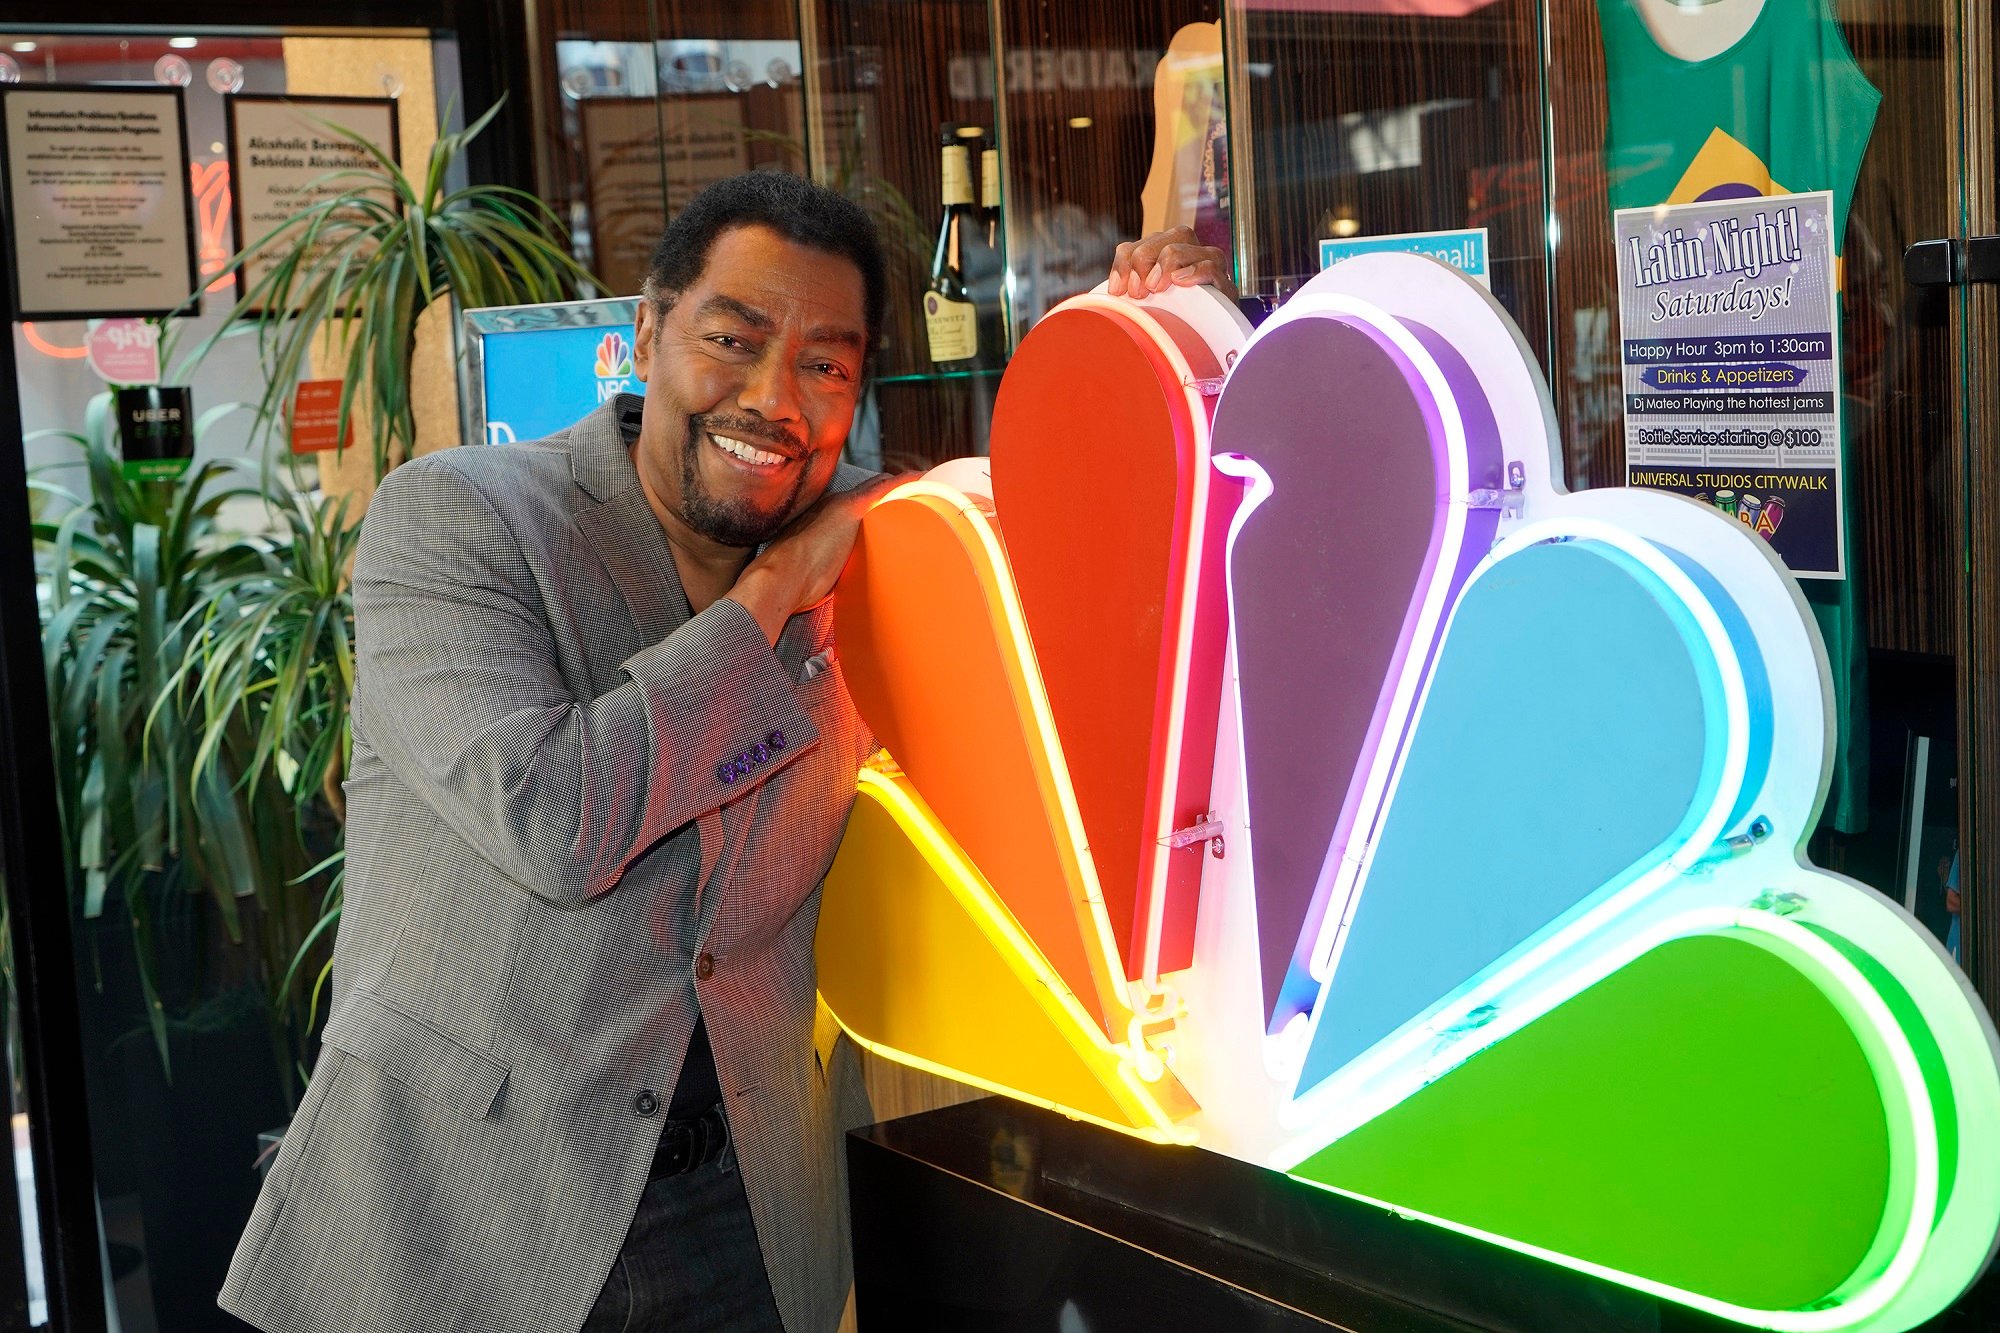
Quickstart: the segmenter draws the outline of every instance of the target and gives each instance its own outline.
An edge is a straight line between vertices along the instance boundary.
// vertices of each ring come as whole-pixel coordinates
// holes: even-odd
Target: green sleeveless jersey
[[[1826,0],[1765,0],[1747,32],[1731,47],[1705,60],[1684,60],[1660,47],[1635,8],[1638,0],[1598,0],[1608,88],[1606,159],[1613,209],[1823,190],[1832,192],[1836,238],[1842,237],[1880,96],[1855,61]],[[1866,828],[1868,749],[1867,659],[1854,554],[1857,550],[1851,502],[1842,515],[1849,564],[1847,579],[1801,581],[1827,647],[1833,677],[1838,730],[1826,816],[1843,833]],[[1843,469],[1850,479],[1850,440],[1842,439]],[[1756,0],[1719,0],[1739,6]]]
[[[1734,46],[1706,60],[1684,61],[1660,47],[1634,7],[1635,0],[1598,0],[1610,89],[1606,149],[1613,209],[1819,190],[1833,193],[1836,235],[1841,237],[1880,98],[1856,63],[1825,0],[1766,0],[1750,29]]]

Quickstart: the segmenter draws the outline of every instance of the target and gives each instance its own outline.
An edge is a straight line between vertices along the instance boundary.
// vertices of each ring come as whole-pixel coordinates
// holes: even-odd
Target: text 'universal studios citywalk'
[[[1839,351],[1832,195],[1821,193],[1740,198],[1619,211],[1617,220],[1628,484],[1687,494],[1729,513],[1768,541],[1800,577],[1840,578],[1845,574],[1841,511]]]

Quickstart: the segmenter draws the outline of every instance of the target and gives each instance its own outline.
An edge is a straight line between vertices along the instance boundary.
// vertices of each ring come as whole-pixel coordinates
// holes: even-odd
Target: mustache
[[[783,428],[755,418],[703,414],[691,417],[691,425],[696,433],[721,434],[746,441],[772,445],[792,458],[803,457],[806,452],[804,442]]]

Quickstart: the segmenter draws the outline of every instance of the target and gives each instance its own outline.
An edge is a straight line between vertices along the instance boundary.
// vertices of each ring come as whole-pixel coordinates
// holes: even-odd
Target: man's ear
[[[634,329],[634,369],[637,378],[643,382],[648,380],[652,356],[660,325],[659,303],[648,296],[642,296],[639,301]]]

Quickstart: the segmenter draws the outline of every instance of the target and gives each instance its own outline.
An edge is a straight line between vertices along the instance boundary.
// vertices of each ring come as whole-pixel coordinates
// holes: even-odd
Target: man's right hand
[[[883,476],[845,492],[826,495],[794,520],[747,566],[727,596],[749,609],[774,646],[788,618],[828,598],[848,559],[864,513],[901,478]]]

